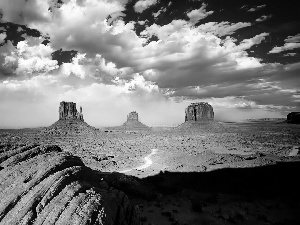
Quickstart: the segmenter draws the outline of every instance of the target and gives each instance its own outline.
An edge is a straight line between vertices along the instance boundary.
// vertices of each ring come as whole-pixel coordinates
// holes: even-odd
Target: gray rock
[[[5,153],[0,156],[0,224],[32,224],[36,225],[41,224],[85,224],[138,225],[139,224],[139,209],[131,205],[126,194],[115,189],[110,188],[100,175],[84,165],[84,164],[79,158],[62,151],[58,146],[52,145],[32,145],[18,148],[12,148],[8,146]]]
[[[185,113],[185,121],[203,121],[214,120],[214,113],[213,108],[210,104],[203,102],[199,102],[201,103],[193,103],[186,108]]]
[[[75,119],[79,120],[84,121],[82,111],[82,107],[80,107],[80,112],[77,111],[76,107],[76,103],[70,102],[66,102],[62,101],[61,103],[60,101],[59,112],[59,119],[62,120]]]

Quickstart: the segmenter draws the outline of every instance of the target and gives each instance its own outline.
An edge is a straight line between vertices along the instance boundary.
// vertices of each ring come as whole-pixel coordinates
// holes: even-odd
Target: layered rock
[[[83,224],[115,224],[121,225],[126,224],[139,224],[139,215],[138,208],[129,204],[128,197],[122,192],[108,186],[105,180],[106,173],[103,177],[99,171],[97,174],[89,168],[85,166],[79,158],[62,151],[58,146],[46,146],[35,144],[36,145],[21,146],[12,148],[8,145],[4,152],[0,146],[0,224]]]
[[[61,103],[60,101],[59,112],[59,118],[60,120],[77,119],[83,121],[84,121],[82,111],[82,107],[80,107],[80,112],[78,112],[76,107],[76,103],[70,102],[66,102],[62,101]]]
[[[203,121],[214,120],[214,114],[213,107],[209,104],[205,102],[201,102],[199,103],[193,103],[186,108],[185,113],[185,121]]]
[[[296,124],[300,124],[300,112],[292,112],[288,114],[287,117],[287,122],[289,123]]]

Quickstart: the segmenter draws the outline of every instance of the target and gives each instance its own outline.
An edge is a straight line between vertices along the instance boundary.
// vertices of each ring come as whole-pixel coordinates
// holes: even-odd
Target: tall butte
[[[214,114],[213,107],[209,104],[205,102],[201,102],[199,103],[193,103],[186,108],[185,113],[185,121],[192,121],[203,122],[210,121],[214,120]]]
[[[204,132],[220,132],[224,131],[224,127],[219,123],[214,121],[214,114],[213,107],[209,104],[206,102],[200,102],[198,103],[193,103],[188,106],[185,110],[185,122],[177,127],[176,129],[187,130],[199,131]]]
[[[62,101],[59,106],[59,120],[50,126],[43,130],[43,132],[47,134],[58,135],[65,135],[88,134],[93,133],[97,130],[95,128],[89,125],[85,122],[83,118],[82,107],[80,107],[80,111],[78,112],[76,107],[76,103],[72,102],[68,102]]]
[[[61,103],[60,101],[59,112],[59,120],[67,120],[72,119],[84,121],[82,112],[82,108],[80,105],[80,112],[78,112],[76,107],[76,103],[70,102],[66,102],[62,101]]]

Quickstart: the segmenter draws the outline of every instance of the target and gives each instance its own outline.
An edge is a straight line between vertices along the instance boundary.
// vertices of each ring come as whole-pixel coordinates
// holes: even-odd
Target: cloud
[[[267,6],[266,5],[266,4],[258,6],[257,6],[253,8],[251,8],[247,11],[252,12],[257,11]]]
[[[292,43],[300,42],[300,32],[299,34],[293,36],[289,36],[283,41],[287,42]]]
[[[4,41],[6,37],[6,34],[4,33],[0,33],[0,43],[1,45]]]
[[[279,47],[274,47],[271,51],[270,49],[269,53],[279,53],[285,51],[292,50],[298,48],[300,48],[300,43],[285,43],[284,45]]]
[[[271,18],[273,15],[266,15],[268,16],[264,15],[260,17],[261,18],[256,19],[256,22],[262,22],[267,20]]]
[[[0,9],[2,9],[3,17],[2,15],[2,20],[11,22],[19,24],[25,24],[37,22],[44,22],[49,21],[50,17],[49,16],[48,10],[49,6],[47,1],[31,0],[31,1],[9,0],[1,0],[0,3]]]
[[[232,23],[226,22],[219,22],[221,23],[213,22],[207,22],[209,23],[202,24],[198,26],[198,29],[204,32],[210,32],[218,36],[232,35],[230,34],[232,34],[239,29],[246,27],[251,26],[251,23],[245,22]]]
[[[190,22],[194,23],[194,24],[201,20],[202,19],[206,18],[207,16],[212,14],[215,11],[208,11],[207,13],[206,8],[207,5],[203,3],[202,2],[202,7],[198,9],[195,9],[187,13],[187,15],[190,19]]]
[[[58,68],[57,60],[51,60],[51,54],[54,50],[49,46],[41,44],[42,40],[35,38],[29,38],[25,41],[20,41],[16,47],[16,48],[12,46],[10,42],[7,43],[6,46],[0,47],[3,49],[7,48],[6,53],[0,55],[0,64],[1,62],[0,68],[20,76],[21,75],[32,75],[36,73],[40,74],[41,73],[46,73],[50,71]]]
[[[134,8],[135,12],[142,13],[143,11],[151,6],[156,4],[157,2],[157,0],[139,0],[139,2],[138,0],[134,6]]]
[[[284,54],[284,56],[294,56],[298,54],[296,53],[288,53]]]

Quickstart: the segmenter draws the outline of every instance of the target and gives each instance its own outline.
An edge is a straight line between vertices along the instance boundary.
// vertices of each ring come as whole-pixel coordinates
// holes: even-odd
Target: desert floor
[[[21,146],[36,143],[55,144],[75,156],[79,156],[86,165],[101,174],[107,174],[107,183],[123,191],[130,196],[130,202],[139,205],[142,224],[275,224],[299,224],[300,218],[300,200],[298,180],[300,168],[300,126],[272,121],[255,121],[244,123],[218,123],[219,129],[193,129],[155,128],[145,131],[136,131],[109,129],[100,129],[92,134],[85,135],[79,134],[52,135],[43,133],[43,129],[0,130],[0,146]]]

